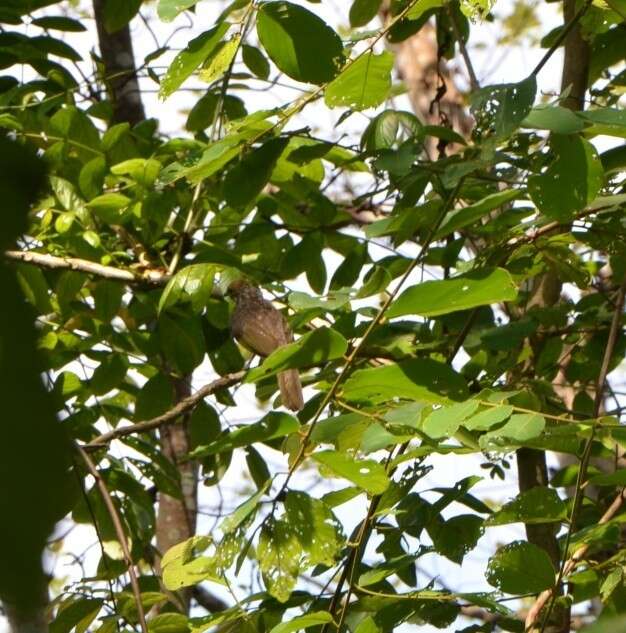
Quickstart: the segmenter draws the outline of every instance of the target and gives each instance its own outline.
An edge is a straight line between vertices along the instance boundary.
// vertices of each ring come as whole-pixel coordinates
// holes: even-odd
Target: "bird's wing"
[[[264,356],[268,355],[281,345],[287,344],[289,340],[286,334],[282,316],[276,309],[270,310],[257,310],[247,316],[239,326],[240,338],[243,344],[256,353]]]

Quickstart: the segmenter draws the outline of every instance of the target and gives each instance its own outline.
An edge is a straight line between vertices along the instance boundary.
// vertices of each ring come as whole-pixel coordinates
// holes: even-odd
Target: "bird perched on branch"
[[[228,287],[228,295],[234,298],[237,303],[231,319],[231,332],[249,350],[263,357],[267,356],[279,347],[293,342],[293,334],[282,314],[268,301],[263,298],[260,289],[241,279],[232,282]],[[300,411],[304,405],[302,390],[299,374],[296,369],[289,369],[279,373],[277,378],[283,404],[292,411]]]

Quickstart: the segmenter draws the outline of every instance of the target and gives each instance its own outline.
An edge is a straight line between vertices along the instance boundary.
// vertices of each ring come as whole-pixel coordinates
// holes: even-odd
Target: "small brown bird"
[[[293,342],[293,334],[282,314],[268,301],[264,299],[260,289],[241,279],[232,282],[228,288],[228,294],[236,300],[236,306],[231,319],[231,332],[249,350],[263,357],[267,356],[279,347]],[[278,382],[283,404],[292,411],[299,411],[304,407],[304,403],[301,384],[298,371],[294,369],[288,369],[278,374]]]

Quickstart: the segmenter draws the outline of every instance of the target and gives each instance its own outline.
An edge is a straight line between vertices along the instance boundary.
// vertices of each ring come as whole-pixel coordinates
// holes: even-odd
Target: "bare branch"
[[[15,251],[11,250],[5,252],[5,258],[49,269],[67,269],[94,275],[115,281],[136,284],[146,284],[154,286],[164,286],[171,277],[167,272],[156,270],[147,270],[140,272],[103,265],[87,260],[69,257],[61,257],[29,251]]]
[[[182,415],[192,409],[206,397],[221,389],[229,387],[239,382],[246,373],[242,370],[222,377],[204,386],[190,396],[181,400],[168,411],[157,417],[131,425],[114,429],[99,436],[84,446],[89,449],[98,448],[118,438],[155,429],[163,425],[173,423]]]

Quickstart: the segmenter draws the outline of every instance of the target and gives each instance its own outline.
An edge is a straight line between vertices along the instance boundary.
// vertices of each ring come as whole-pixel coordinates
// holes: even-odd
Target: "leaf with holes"
[[[271,515],[268,520],[262,526],[256,551],[256,555],[268,592],[280,602],[286,602],[295,586],[300,567],[300,561],[302,554],[302,547],[294,531],[287,521],[274,519]]]
[[[212,29],[203,33],[189,42],[186,48],[177,54],[161,82],[159,93],[159,97],[164,100],[180,87],[185,80],[198,68],[217,47],[228,30],[230,25],[223,22]]]
[[[506,138],[515,131],[530,112],[534,102],[537,88],[535,76],[533,75],[518,83],[503,84],[486,87],[474,92],[471,97],[471,111],[476,121],[477,128],[484,136],[491,136],[497,139]]]
[[[567,506],[554,489],[538,486],[521,493],[509,502],[505,504],[496,512],[487,519],[486,525],[501,525],[519,522],[527,524],[537,524],[561,521],[567,519]]]
[[[294,531],[303,548],[302,566],[307,567],[321,564],[329,567],[333,565],[345,542],[341,525],[328,506],[322,501],[313,498],[304,492],[296,491],[291,491],[286,494],[285,503],[286,518]]]
[[[486,574],[487,581],[493,586],[506,593],[515,594],[538,593],[553,586],[555,579],[555,569],[546,551],[536,545],[523,541],[515,541],[502,547],[490,558]]]

